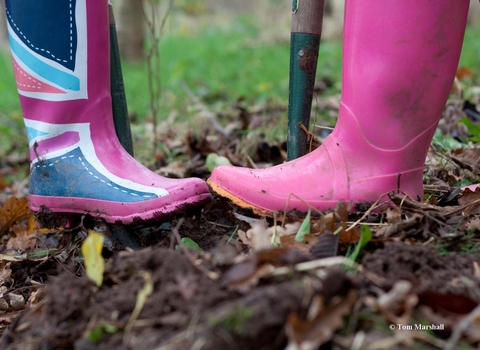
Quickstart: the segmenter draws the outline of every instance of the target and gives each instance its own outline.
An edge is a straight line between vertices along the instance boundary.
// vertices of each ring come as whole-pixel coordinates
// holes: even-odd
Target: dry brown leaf
[[[465,162],[473,166],[477,166],[479,164],[480,160],[480,148],[461,148],[454,151],[453,150],[453,154],[456,156],[456,160],[461,160],[459,161]]]
[[[323,296],[318,296],[316,302],[312,302],[311,306],[316,311],[310,312],[307,320],[302,319],[295,313],[290,314],[287,320],[286,327],[286,332],[289,342],[286,348],[288,350],[314,350],[331,339],[335,331],[343,326],[343,317],[351,312],[353,306],[357,300],[357,291],[352,289],[348,293],[345,297],[335,297],[325,306],[321,307],[323,300]]]
[[[250,234],[246,233],[249,231],[246,232],[240,229],[237,232],[237,234],[241,242],[246,245],[251,246],[251,242],[252,242],[250,235]]]
[[[224,275],[223,284],[229,287],[230,289],[242,292],[247,292],[252,286],[256,285],[261,277],[271,273],[276,266],[292,265],[306,261],[306,257],[296,249],[292,249],[281,247],[261,250],[256,252],[230,268]]]
[[[424,220],[424,215],[420,214],[414,214],[409,218],[394,224],[389,225],[385,226],[378,230],[376,236],[379,237],[389,237],[400,232],[406,231],[416,227],[420,227],[420,225],[424,225],[422,223],[423,218]]]
[[[466,77],[470,77],[473,76],[473,72],[469,68],[462,66],[458,68],[456,74],[457,79],[461,81],[463,79]]]
[[[9,305],[7,301],[3,298],[0,298],[0,311],[7,311],[9,309]]]
[[[466,231],[472,231],[480,230],[480,218],[478,217],[473,217],[472,219],[467,221],[464,225]]]
[[[17,311],[21,310],[25,308],[25,300],[23,296],[18,294],[13,293],[9,293],[11,294],[8,294],[9,299],[12,310]]]
[[[12,280],[11,277],[12,271],[10,268],[11,263],[9,262],[7,263],[0,263],[0,286],[4,285],[5,284],[10,284]]]
[[[186,174],[187,170],[184,163],[180,161],[173,161],[175,162],[170,162],[167,166],[159,168],[156,172],[161,175],[164,176],[178,178],[182,178],[186,177]]]
[[[312,221],[311,229],[311,233],[322,233],[326,231],[327,230],[329,230],[333,232],[336,230],[336,224],[335,213],[331,212],[323,216],[320,220]]]
[[[36,245],[37,240],[35,235],[28,235],[28,229],[27,225],[21,224],[23,225],[13,225],[13,232],[6,245],[7,249],[23,252],[29,249],[33,249]]]
[[[298,250],[302,252],[303,253],[308,254],[313,245],[319,240],[319,236],[315,235],[308,234],[304,236],[306,243],[301,242],[296,240],[294,235],[281,236],[280,238],[281,244],[282,247],[287,248],[293,248]]]
[[[343,230],[345,231],[339,233],[339,242],[343,244],[351,244],[356,243],[360,240],[361,234],[361,233],[358,227],[357,226],[347,231]]]
[[[3,207],[0,207],[0,235],[5,234],[10,228],[14,223],[20,220],[27,219],[30,215],[30,211],[27,198],[23,197],[19,199],[15,196],[8,198]]]
[[[15,320],[20,314],[22,314],[23,311],[18,311],[16,312],[9,312],[6,314],[0,316],[0,325],[10,325],[14,319]]]
[[[5,176],[4,175],[0,175],[0,190],[2,190],[7,187],[8,187],[8,184]]]
[[[44,299],[46,295],[45,289],[43,288],[38,288],[38,289],[34,291],[31,293],[27,303],[28,307],[32,307],[32,306],[36,305]]]
[[[451,316],[455,315],[460,316],[460,315],[464,316],[470,313],[478,305],[475,301],[468,297],[464,296],[460,294],[446,293],[441,293],[431,290],[427,290],[419,294],[419,303],[429,307],[435,312]]]
[[[244,242],[242,236],[239,235],[244,243],[248,244],[252,249],[257,250],[268,248],[272,246],[270,234],[267,231],[267,224],[259,221],[253,224],[251,229],[246,232],[244,237],[245,241]]]
[[[253,273],[244,279],[240,280],[230,280],[228,284],[229,289],[237,291],[242,293],[246,293],[250,291],[252,287],[256,286],[261,278],[269,274],[275,269],[274,266],[268,264],[264,264],[255,269]]]
[[[462,196],[458,199],[459,205],[464,206],[470,206],[464,210],[465,215],[466,214],[471,214],[478,213],[479,208],[480,204],[480,188],[478,188],[474,191],[472,191],[468,188],[463,191],[463,192]]]
[[[402,221],[402,215],[401,211],[399,207],[396,207],[392,208],[388,208],[386,212],[386,218],[388,223],[393,224],[397,223],[401,221]]]
[[[289,223],[284,226],[276,225],[268,227],[266,222],[263,220],[257,220],[251,223],[251,228],[246,232],[239,230],[238,233],[240,240],[245,244],[249,245],[253,250],[257,251],[271,248],[273,245],[273,236],[281,237],[295,235],[298,231],[299,227],[301,226],[301,222],[297,222]]]

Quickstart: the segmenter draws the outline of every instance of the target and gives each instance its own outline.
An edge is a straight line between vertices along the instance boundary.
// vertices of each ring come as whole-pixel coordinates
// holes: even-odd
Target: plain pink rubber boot
[[[417,200],[423,197],[423,176],[424,163],[429,146],[452,86],[460,55],[469,4],[469,0],[346,0],[343,51],[343,89],[339,117],[334,131],[318,149],[298,159],[267,169],[250,169],[222,166],[215,169],[207,183],[214,194],[228,199],[238,207],[251,208],[255,214],[270,215],[274,211],[308,211],[310,206],[322,211],[332,208],[341,200],[372,203],[378,200],[388,191],[401,190]]]
[[[170,179],[159,176],[140,164],[125,151],[119,142],[114,129],[110,91],[108,1],[104,0],[6,0],[6,10],[13,63],[24,118],[29,140],[31,162],[30,183],[30,204],[33,211],[48,209],[55,213],[70,213],[89,214],[112,223],[139,224],[149,221],[165,220],[178,210],[201,205],[211,197],[203,180],[195,178],[183,179]]]

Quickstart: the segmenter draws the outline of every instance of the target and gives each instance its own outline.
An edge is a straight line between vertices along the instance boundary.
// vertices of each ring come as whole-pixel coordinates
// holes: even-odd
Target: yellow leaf
[[[146,283],[142,289],[138,291],[137,296],[136,304],[134,309],[128,321],[125,333],[129,333],[133,327],[133,323],[135,322],[144,306],[146,302],[148,297],[153,293],[153,284],[151,276],[151,273],[147,272],[143,272],[142,274]]]
[[[81,248],[81,251],[83,255],[87,274],[88,277],[99,286],[103,283],[104,264],[104,260],[101,253],[103,245],[104,237],[100,234],[92,230],[88,230],[89,235],[84,241]]]
[[[0,235],[6,233],[13,224],[18,221],[24,219],[28,218],[30,214],[30,210],[28,206],[28,202],[27,198],[23,197],[19,199],[15,196],[8,198],[3,207],[0,206]]]
[[[36,219],[34,214],[29,215],[28,224],[28,233],[29,235],[36,234],[46,234],[53,233],[60,230],[60,231],[64,229],[63,227],[49,228],[40,228],[40,226]]]

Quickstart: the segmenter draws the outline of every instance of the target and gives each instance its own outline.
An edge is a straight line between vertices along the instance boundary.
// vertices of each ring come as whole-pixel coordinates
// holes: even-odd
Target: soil
[[[239,245],[226,244],[225,238],[234,224],[223,215],[223,224],[209,222],[208,217],[212,212],[216,215],[225,208],[221,204],[211,207],[207,215],[174,221],[164,232],[176,231],[201,243],[205,251],[201,252],[180,248],[172,249],[171,236],[164,235],[161,228],[156,227],[157,243],[139,250],[104,251],[104,255],[111,255],[104,274],[104,281],[101,287],[96,286],[73,261],[63,267],[57,277],[53,277],[46,288],[45,298],[15,319],[2,337],[1,349],[252,349],[284,349],[288,343],[285,324],[292,314],[305,318],[315,296],[322,296],[326,306],[333,298],[345,297],[350,290],[355,290],[365,297],[390,291],[399,280],[411,281],[413,287],[410,292],[427,299],[433,295],[463,297],[468,303],[461,306],[470,310],[480,299],[479,291],[480,281],[473,268],[476,258],[470,255],[452,254],[443,257],[435,247],[414,245],[399,241],[382,243],[371,252],[365,253],[361,263],[365,270],[376,276],[377,281],[364,274],[352,273],[337,266],[325,269],[322,276],[311,271],[264,277],[255,287],[240,291],[229,288],[229,281],[239,253]],[[132,316],[147,285],[152,289],[136,317]],[[473,283],[462,283],[461,277]]]
[[[0,348],[5,350],[54,349],[154,349],[158,350],[181,349],[384,349],[477,348],[480,344],[480,307],[480,192],[454,190],[457,181],[480,178],[479,148],[439,154],[432,150],[431,162],[425,166],[426,200],[418,202],[393,192],[389,195],[396,208],[372,210],[370,202],[357,206],[352,214],[342,202],[333,211],[312,216],[310,232],[302,244],[294,238],[305,218],[305,213],[282,213],[287,223],[254,219],[249,211],[236,212],[230,203],[216,199],[197,210],[179,214],[167,223],[138,226],[110,225],[87,216],[68,218],[52,214],[45,208],[36,218],[46,227],[68,224],[67,228],[30,232],[26,202],[15,198],[14,185],[0,191],[1,215],[9,199],[17,217],[8,219],[0,239]],[[105,237],[102,254],[106,263],[100,287],[87,276],[81,247],[90,229],[100,233]],[[181,146],[203,162],[184,163],[185,173],[208,177],[204,159],[217,146],[206,138]],[[236,139],[218,142],[230,148],[216,153],[230,157],[233,164],[244,166],[235,150],[239,143]],[[282,147],[268,145],[271,154],[280,154]],[[443,126],[459,125],[445,116]],[[282,246],[272,246],[277,237]]]

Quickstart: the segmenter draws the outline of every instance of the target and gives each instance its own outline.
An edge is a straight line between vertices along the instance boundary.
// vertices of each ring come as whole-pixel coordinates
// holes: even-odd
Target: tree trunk
[[[145,39],[145,23],[142,5],[143,0],[116,0],[114,3],[115,18],[120,51],[122,58],[128,61],[134,61],[144,59],[145,55],[144,49]]]

